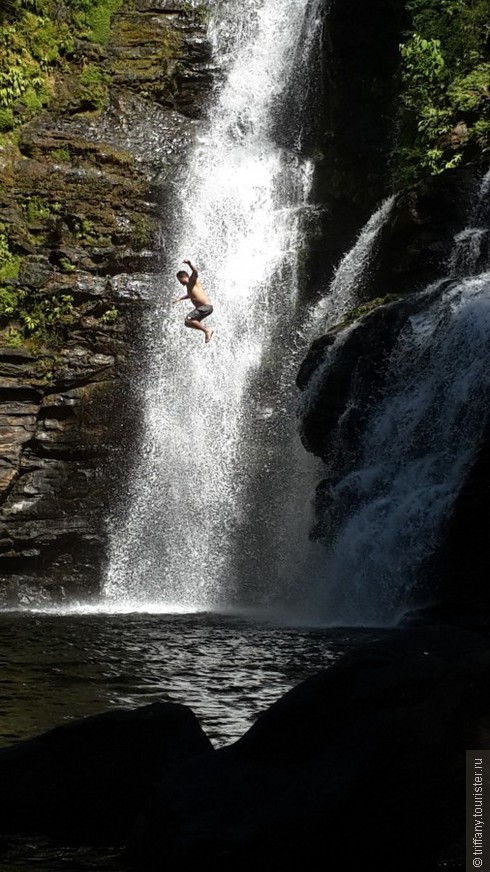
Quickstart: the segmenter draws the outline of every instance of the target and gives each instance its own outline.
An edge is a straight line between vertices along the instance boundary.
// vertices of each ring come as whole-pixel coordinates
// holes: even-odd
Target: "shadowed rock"
[[[212,751],[212,746],[191,710],[182,704],[158,703],[132,711],[119,710],[75,721],[58,727],[40,736],[0,751],[0,831],[3,835],[18,833],[47,835],[65,844],[115,845],[124,843],[144,800],[155,783],[174,766],[197,754]]]
[[[464,800],[465,748],[487,747],[488,735],[490,656],[488,639],[474,634],[441,627],[398,632],[348,655],[331,668],[298,686],[273,705],[241,740],[234,745],[185,764],[162,781],[158,795],[139,821],[132,849],[134,868],[155,872],[170,868],[198,868],[209,862],[213,869],[292,868],[340,870],[360,863],[376,870],[435,871],[444,860],[452,863],[464,856]]]

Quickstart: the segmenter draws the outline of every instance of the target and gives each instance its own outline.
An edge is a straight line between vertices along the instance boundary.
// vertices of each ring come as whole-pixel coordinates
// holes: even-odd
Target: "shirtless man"
[[[190,276],[184,269],[177,272],[177,279],[188,291],[186,295],[174,299],[172,302],[176,303],[189,298],[196,307],[187,314],[184,323],[188,327],[200,330],[205,333],[205,343],[208,343],[212,338],[214,331],[201,323],[202,320],[210,315],[213,311],[213,307],[203,288],[198,276],[198,272],[189,259],[185,259],[183,263],[187,264],[191,270]]]

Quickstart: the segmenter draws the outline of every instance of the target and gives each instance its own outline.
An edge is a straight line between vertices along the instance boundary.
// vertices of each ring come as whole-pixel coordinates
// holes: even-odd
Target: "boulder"
[[[154,784],[175,766],[193,756],[212,750],[212,746],[190,709],[185,706],[171,703],[157,703],[134,710],[118,710],[70,722],[37,737],[0,750],[0,834],[7,835],[22,833],[46,835],[65,844],[112,845],[124,844],[142,804]]]
[[[171,868],[199,868],[209,863],[214,870],[263,868],[312,869],[322,867],[333,870],[363,866],[379,870],[430,872],[464,858],[465,819],[464,811],[465,749],[485,747],[488,737],[490,654],[488,638],[445,626],[389,632],[378,641],[349,654],[327,670],[296,687],[265,712],[243,738],[231,746],[185,763],[162,780],[155,798],[146,807],[137,824],[130,854],[135,869],[159,872]]]

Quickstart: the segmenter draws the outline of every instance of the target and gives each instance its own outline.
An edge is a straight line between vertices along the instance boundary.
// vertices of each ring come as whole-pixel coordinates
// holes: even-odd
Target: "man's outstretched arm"
[[[188,294],[187,294],[180,297],[174,298],[172,301],[173,304],[177,303],[186,299],[190,299],[190,295]]]
[[[194,286],[198,277],[198,272],[196,267],[191,263],[190,259],[184,259],[183,262],[191,268],[191,273],[189,281],[189,287],[191,291]]]

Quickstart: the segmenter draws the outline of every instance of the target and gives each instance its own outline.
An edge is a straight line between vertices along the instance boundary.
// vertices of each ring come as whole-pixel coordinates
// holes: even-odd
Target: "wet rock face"
[[[334,329],[314,342],[298,373],[297,384],[302,392],[300,403],[299,428],[300,437],[306,449],[322,459],[325,465],[325,476],[317,485],[314,502],[316,520],[311,534],[326,545],[332,540],[353,506],[345,498],[339,505],[332,495],[334,487],[346,473],[354,468],[362,450],[366,424],[373,406],[384,389],[386,364],[402,330],[410,316],[415,314],[427,304],[415,294],[405,299],[382,305],[344,329]]]
[[[316,163],[313,190],[314,199],[321,207],[311,234],[311,250],[308,268],[309,285],[314,292],[320,292],[335,266],[352,244],[359,230],[382,200],[391,193],[391,181],[387,168],[395,136],[397,83],[396,78],[400,58],[399,49],[403,32],[409,24],[404,0],[332,0],[326,7],[327,13],[324,18],[322,64],[323,91],[316,122],[315,141],[311,144]]]
[[[427,307],[428,303],[442,293],[442,284],[430,295],[414,295],[378,307],[345,329],[333,330],[314,342],[300,368],[297,378],[297,385],[304,394],[300,419],[300,435],[305,448],[321,458],[337,474],[341,474],[344,468],[355,460],[367,415],[383,389],[386,363],[408,318]]]
[[[18,140],[0,144],[0,210],[10,250],[18,262],[18,276],[2,282],[7,294],[26,293],[42,307],[57,307],[55,330],[29,340],[21,339],[21,323],[6,316],[0,316],[0,601],[14,603],[45,594],[56,599],[98,592],[107,546],[104,518],[114,505],[120,483],[114,471],[125,465],[140,404],[134,359],[140,355],[141,326],[160,287],[158,276],[163,266],[161,241],[171,230],[171,204],[167,191],[170,176],[175,184],[202,113],[215,74],[203,15],[187,3],[139,0],[129,12],[124,5],[112,18],[110,41],[105,49],[79,39],[69,66],[57,79],[50,107],[19,128]]]
[[[488,622],[488,614],[490,609],[488,534],[488,526],[490,491],[490,425],[489,421],[478,453],[454,505],[452,514],[446,521],[441,537],[442,547],[428,560],[418,586],[422,594],[429,588],[436,603],[444,602],[444,609],[433,608],[433,617],[454,620],[463,619],[469,614],[471,620],[479,619],[482,625]]]
[[[58,601],[68,592],[80,595],[89,593],[97,576],[105,549],[103,522],[108,500],[107,477],[104,468],[110,454],[110,435],[114,422],[106,399],[117,391],[114,354],[93,351],[86,345],[71,345],[56,353],[50,361],[58,371],[55,379],[46,370],[49,358],[20,349],[0,349],[0,435],[2,450],[0,465],[0,486],[2,490],[1,518],[0,562],[3,578],[3,597],[13,604],[38,599],[38,585]]]
[[[340,325],[314,342],[299,371],[297,383],[302,393],[299,402],[299,430],[304,447],[324,461],[324,477],[317,485],[314,503],[316,519],[311,534],[328,548],[350,519],[358,517],[367,491],[355,481],[369,470],[373,475],[369,485],[374,505],[381,494],[389,492],[400,513],[405,510],[407,526],[412,520],[401,491],[384,491],[373,460],[383,469],[383,453],[370,454],[370,440],[375,438],[371,424],[381,399],[390,394],[390,356],[420,314],[424,318],[454,284],[452,279],[434,283],[424,294],[416,293],[378,307],[349,325]],[[422,426],[418,441],[414,430],[404,429],[404,417],[410,418],[410,408],[400,404],[397,410],[401,435],[391,431],[396,451],[396,466],[410,494],[423,486],[430,492],[430,478],[403,478],[403,470],[407,462],[406,443],[411,446],[412,459],[429,461],[435,450],[442,451],[445,434],[456,447],[473,431],[471,421],[465,414],[475,408],[483,414],[482,429],[474,439],[475,452],[461,472],[461,480],[451,486],[451,467],[445,467],[444,478],[436,479],[442,488],[448,480],[454,496],[438,519],[437,533],[420,563],[415,563],[417,574],[409,590],[405,591],[403,603],[416,608],[432,605],[428,618],[437,616],[471,620],[488,618],[489,599],[488,582],[489,563],[486,536],[490,490],[490,430],[478,390],[484,391],[483,385],[468,387],[460,407],[451,390],[452,382],[458,383],[458,373],[446,366],[441,396],[454,398],[455,408],[460,408],[458,430],[448,414],[438,423],[438,393],[433,384],[429,390],[430,410],[424,409],[424,360],[406,352],[406,361],[419,381],[421,397],[407,394],[420,403],[420,422],[433,420],[434,428]],[[446,330],[452,338],[450,321],[446,319],[440,335]],[[455,451],[451,465],[458,469],[458,455]],[[449,340],[455,356],[458,340]],[[435,331],[430,342],[436,348],[437,338]],[[479,347],[473,355],[476,362],[481,352]],[[430,524],[430,514],[420,516]],[[409,379],[408,368],[400,370]],[[423,536],[425,526],[416,528]],[[373,536],[380,531],[373,527]]]

